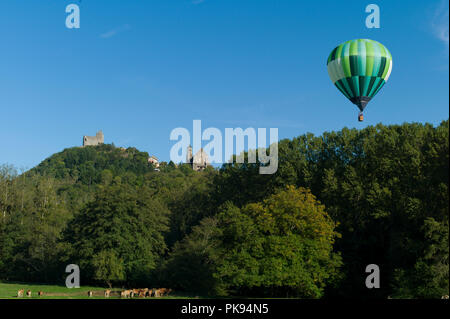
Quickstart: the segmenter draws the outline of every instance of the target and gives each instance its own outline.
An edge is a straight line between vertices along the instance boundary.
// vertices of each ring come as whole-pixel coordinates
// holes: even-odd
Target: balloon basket
[[[359,122],[363,122],[364,118],[363,114],[361,112],[358,116],[358,120]]]

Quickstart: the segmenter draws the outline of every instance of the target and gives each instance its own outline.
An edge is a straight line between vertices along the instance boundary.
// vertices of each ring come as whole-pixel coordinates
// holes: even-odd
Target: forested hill
[[[68,148],[61,152],[53,155],[42,162],[37,166],[31,170],[31,173],[54,177],[58,179],[65,179],[70,178],[87,185],[100,183],[105,174],[115,176],[127,173],[140,174],[144,174],[154,171],[154,166],[147,161],[149,156],[147,152],[142,152],[132,147],[126,149],[116,147],[110,144],[101,144],[103,145],[93,146]]]
[[[336,132],[326,132],[319,136],[308,134],[279,141],[279,168],[274,175],[260,175],[258,164],[225,164],[219,169],[209,168],[202,172],[195,172],[187,165],[162,164],[158,172],[147,162],[148,154],[131,148],[125,150],[109,145],[68,149],[52,156],[25,174],[18,175],[14,168],[0,164],[0,280],[51,282],[64,283],[66,264],[77,263],[82,270],[84,283],[133,287],[169,287],[197,295],[297,297],[316,298],[331,296],[378,298],[439,298],[449,292],[449,120],[438,125],[412,123],[370,126],[360,130],[344,128]],[[379,265],[381,273],[381,289],[367,289],[365,268],[370,264]]]

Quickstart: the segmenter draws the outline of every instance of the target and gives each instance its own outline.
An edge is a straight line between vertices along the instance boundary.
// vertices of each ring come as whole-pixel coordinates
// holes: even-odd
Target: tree
[[[324,206],[317,202],[314,196],[306,189],[289,186],[284,189],[278,191],[260,203],[251,203],[240,209],[229,205],[219,216],[219,226],[222,232],[222,245],[223,251],[222,260],[216,275],[221,278],[228,288],[237,292],[255,293],[264,295],[275,296],[286,295],[310,298],[317,298],[323,295],[323,288],[337,278],[338,269],[341,264],[340,256],[333,251],[333,246],[335,238],[340,235],[335,232],[335,224],[324,210]]]
[[[100,190],[96,195],[95,200],[87,204],[85,208],[70,222],[66,231],[65,242],[72,247],[69,256],[73,263],[77,263],[86,275],[87,280],[99,280],[108,282],[117,281],[125,281],[129,283],[144,282],[150,280],[151,271],[156,267],[159,259],[166,250],[163,233],[167,230],[167,208],[157,200],[151,198],[149,189],[143,188],[137,188],[124,184],[114,184]],[[107,266],[109,262],[113,263]]]
[[[27,176],[23,175],[12,180],[8,190],[9,203],[7,213],[0,220],[0,271],[3,276],[12,280],[22,280],[46,282],[56,279],[60,246],[58,242],[62,231],[71,215],[59,201],[56,192],[58,182],[52,178],[40,178],[36,176]]]
[[[216,269],[217,264],[220,263],[218,252],[220,244],[219,238],[220,230],[217,226],[217,219],[209,217],[207,217],[200,221],[199,225],[194,226],[192,232],[183,239],[175,244],[173,250],[168,259],[163,270],[163,280],[169,285],[178,290],[199,293],[203,295],[218,295],[223,294],[219,281],[213,276]]]
[[[106,282],[110,289],[112,287],[112,283],[125,280],[125,268],[123,263],[117,256],[114,250],[103,250],[96,254],[93,258],[92,263],[94,270],[94,279]]]

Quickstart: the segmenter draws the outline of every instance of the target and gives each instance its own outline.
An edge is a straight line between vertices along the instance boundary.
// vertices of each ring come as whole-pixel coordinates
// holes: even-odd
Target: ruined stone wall
[[[83,146],[94,146],[105,143],[104,142],[104,136],[101,130],[98,132],[97,132],[96,136],[83,136]]]

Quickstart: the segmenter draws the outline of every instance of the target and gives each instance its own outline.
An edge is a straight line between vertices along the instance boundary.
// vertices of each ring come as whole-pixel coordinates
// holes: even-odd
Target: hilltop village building
[[[186,163],[190,164],[193,170],[197,171],[201,171],[205,169],[206,167],[210,165],[209,157],[208,156],[202,147],[195,155],[192,155],[192,147],[188,145],[186,159]]]
[[[155,170],[159,170],[159,165],[160,167],[158,159],[154,156],[153,155],[148,158],[148,163],[152,164],[153,166],[154,164]]]

